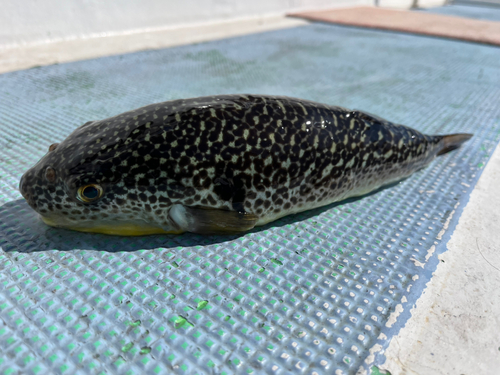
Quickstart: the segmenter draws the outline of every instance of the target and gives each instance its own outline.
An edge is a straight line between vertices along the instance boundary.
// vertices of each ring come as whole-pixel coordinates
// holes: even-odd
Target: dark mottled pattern
[[[408,127],[397,125],[364,113],[293,98],[249,95],[229,95],[177,100],[150,105],[103,120],[86,123],[77,129],[23,176],[21,192],[36,211],[61,223],[90,221],[141,220],[157,224],[168,230],[177,228],[169,216],[170,205],[201,206],[257,214],[259,225],[290,213],[297,212],[368,192],[382,185],[405,177],[428,164],[443,147],[441,136],[426,136]],[[85,204],[75,198],[77,188],[89,183],[96,183],[104,187],[104,196],[96,202]]]

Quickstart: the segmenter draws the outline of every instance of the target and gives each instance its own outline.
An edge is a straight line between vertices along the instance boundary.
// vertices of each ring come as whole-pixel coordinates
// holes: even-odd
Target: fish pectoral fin
[[[227,234],[243,232],[252,229],[255,225],[258,219],[257,215],[245,213],[240,213],[233,211],[199,207],[187,207],[176,203],[170,210],[169,215],[171,220],[182,230],[194,233],[203,234]]]

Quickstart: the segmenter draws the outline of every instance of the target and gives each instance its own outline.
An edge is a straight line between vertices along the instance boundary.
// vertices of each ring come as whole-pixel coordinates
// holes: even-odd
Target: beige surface
[[[448,250],[438,257],[441,261],[434,275],[411,312],[412,316],[403,329],[394,337],[385,353],[387,362],[379,368],[389,370],[392,375],[406,374],[445,375],[484,375],[500,373],[500,199],[498,193],[500,185],[500,146],[491,158],[473,192],[448,245]]]
[[[500,46],[500,22],[488,21],[420,12],[399,10],[394,10],[370,7],[356,7],[351,8],[312,12],[304,12],[291,14],[291,16],[310,20],[354,26],[398,31],[435,36],[450,38]]]

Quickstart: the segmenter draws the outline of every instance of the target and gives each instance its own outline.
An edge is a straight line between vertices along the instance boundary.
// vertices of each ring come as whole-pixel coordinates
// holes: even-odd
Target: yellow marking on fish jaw
[[[181,230],[175,231],[176,230],[167,231],[159,227],[145,224],[141,225],[130,223],[118,223],[111,225],[96,225],[91,227],[77,226],[64,226],[58,225],[54,220],[42,216],[42,221],[50,226],[73,230],[82,232],[95,233],[123,236],[143,236],[157,234],[180,234],[185,232]]]

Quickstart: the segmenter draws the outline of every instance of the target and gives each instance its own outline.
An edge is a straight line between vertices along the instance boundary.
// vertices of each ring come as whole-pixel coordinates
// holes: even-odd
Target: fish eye
[[[80,187],[77,192],[77,198],[81,201],[85,203],[89,203],[95,201],[101,197],[102,197],[103,193],[103,189],[100,185],[94,184],[91,184]]]

